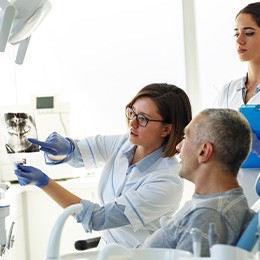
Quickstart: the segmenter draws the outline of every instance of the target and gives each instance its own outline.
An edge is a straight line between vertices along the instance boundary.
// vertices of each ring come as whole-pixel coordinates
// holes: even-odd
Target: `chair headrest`
[[[256,181],[255,186],[256,191],[259,196],[260,196],[260,172],[259,174]]]

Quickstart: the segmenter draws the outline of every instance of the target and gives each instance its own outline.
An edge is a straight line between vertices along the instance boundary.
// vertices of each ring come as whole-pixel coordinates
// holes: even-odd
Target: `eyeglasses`
[[[125,114],[127,118],[131,120],[135,117],[138,124],[142,127],[146,127],[147,125],[150,121],[155,122],[165,122],[162,120],[156,120],[150,119],[145,116],[141,114],[136,114],[131,107],[127,106],[125,110]]]

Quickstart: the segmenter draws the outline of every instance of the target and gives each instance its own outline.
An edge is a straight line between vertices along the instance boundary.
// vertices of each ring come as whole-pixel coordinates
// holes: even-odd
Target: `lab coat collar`
[[[146,157],[131,167],[136,167],[140,172],[144,172],[147,169],[155,162],[160,158],[164,150],[165,146],[162,146]],[[136,147],[135,145],[130,147],[124,151],[123,152],[130,162],[132,160],[134,153],[136,149]]]
[[[241,78],[241,79],[237,85],[236,90],[239,91],[243,89],[246,89],[246,86],[245,85],[247,81],[248,77],[248,75],[244,76],[246,77]]]
[[[239,91],[244,89],[246,92],[246,85],[248,78],[248,74],[246,74],[246,76],[242,78],[241,79],[237,85],[236,90]],[[256,88],[255,93],[258,93],[260,90],[260,84],[258,84]]]

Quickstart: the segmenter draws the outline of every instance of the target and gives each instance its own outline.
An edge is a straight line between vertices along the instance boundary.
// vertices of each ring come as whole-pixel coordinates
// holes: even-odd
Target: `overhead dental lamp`
[[[32,32],[35,30],[44,19],[49,12],[51,8],[51,3],[47,0],[0,0],[0,51],[4,52],[8,42],[13,45],[19,44],[15,62],[18,64],[22,64],[26,53]]]

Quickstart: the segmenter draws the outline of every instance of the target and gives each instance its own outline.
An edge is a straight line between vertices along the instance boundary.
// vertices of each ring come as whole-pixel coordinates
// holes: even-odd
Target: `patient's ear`
[[[199,152],[199,159],[198,159],[200,163],[204,163],[208,161],[211,157],[213,152],[213,147],[212,143],[208,142],[205,142],[201,144]]]

